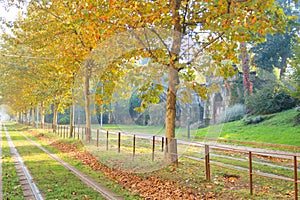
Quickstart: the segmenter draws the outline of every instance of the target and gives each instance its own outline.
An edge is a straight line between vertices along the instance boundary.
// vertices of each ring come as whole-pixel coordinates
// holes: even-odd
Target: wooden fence
[[[193,145],[202,146],[204,149],[204,153],[205,175],[207,181],[211,181],[211,165],[216,165],[220,167],[224,166],[217,164],[211,164],[210,152],[212,149],[216,149],[219,151],[234,152],[238,153],[247,154],[248,160],[248,169],[247,173],[249,177],[249,193],[253,196],[253,176],[259,176],[268,178],[277,179],[289,182],[293,182],[294,186],[294,199],[298,200],[298,183],[300,182],[298,179],[298,163],[297,159],[300,155],[297,153],[276,153],[276,155],[271,151],[266,150],[264,151],[250,151],[242,150],[238,148],[229,148],[215,144],[206,144],[192,143],[187,145]],[[271,174],[254,172],[253,169],[253,157],[256,156],[262,156],[275,157],[285,159],[292,160],[293,170],[293,178],[290,178]],[[168,138],[163,137],[159,136],[152,136],[151,138],[133,134],[134,135],[118,132],[113,132],[105,131],[106,136],[105,149],[108,150],[109,146],[110,135],[117,136],[117,152],[120,153],[121,152],[122,142],[121,138],[122,134],[128,137],[132,137],[132,156],[134,160],[136,153],[136,140],[138,137],[142,139],[152,140],[152,162],[155,158],[156,143],[161,142],[159,151],[163,152],[168,151],[167,147],[168,142]],[[53,132],[62,138],[72,138],[80,140],[87,140],[86,134],[88,130],[84,127],[77,126],[72,130],[74,130],[73,135],[69,135],[69,126],[59,125],[55,127],[51,124],[45,124],[44,128],[48,130]],[[88,143],[95,139],[96,143],[95,146],[99,147],[99,135],[105,130],[96,129],[92,129],[90,133],[94,133],[93,137],[90,137]],[[234,170],[238,170],[229,167],[225,167],[226,168]],[[194,158],[186,156],[191,159]]]

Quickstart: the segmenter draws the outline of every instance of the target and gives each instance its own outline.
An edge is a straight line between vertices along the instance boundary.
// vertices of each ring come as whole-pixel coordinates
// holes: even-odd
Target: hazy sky
[[[21,10],[16,7],[9,7],[9,10],[5,9],[5,4],[0,0],[0,31],[0,36],[3,32],[3,31],[7,33],[11,33],[9,29],[3,24],[1,23],[4,21],[13,21],[17,19],[19,11]]]
[[[5,18],[7,20],[13,20],[17,17],[18,11],[19,10],[15,7],[11,7],[8,12],[7,10],[6,12],[3,2],[0,1],[0,16],[1,18]]]

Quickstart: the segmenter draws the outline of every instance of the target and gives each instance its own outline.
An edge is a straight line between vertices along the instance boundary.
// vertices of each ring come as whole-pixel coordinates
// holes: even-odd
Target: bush
[[[294,119],[295,121],[294,126],[296,126],[300,125],[300,113],[296,115]]]
[[[254,116],[256,117],[248,118],[243,119],[243,124],[247,125],[252,124],[257,124],[265,120],[267,118],[264,116]]]
[[[246,113],[246,109],[245,105],[241,104],[236,104],[233,106],[228,108],[220,117],[218,121],[218,123],[221,123],[230,122],[242,119],[245,115]]]
[[[70,117],[67,115],[63,116],[62,117],[58,119],[58,124],[69,124],[70,122]]]
[[[296,126],[300,125],[300,106],[297,106],[295,109],[295,110],[298,114],[294,117],[294,122],[295,120],[294,126]]]
[[[268,84],[262,89],[253,94],[249,97],[247,99],[246,104],[252,114],[270,114],[290,109],[296,106],[297,102],[298,101],[294,98],[288,95],[284,90],[279,88],[274,84]]]

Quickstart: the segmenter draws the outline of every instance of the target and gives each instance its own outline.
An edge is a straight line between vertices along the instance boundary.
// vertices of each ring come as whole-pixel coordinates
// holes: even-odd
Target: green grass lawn
[[[293,109],[279,113],[268,115],[270,119],[267,119],[260,123],[247,125],[243,124],[242,120],[211,126],[205,128],[201,128],[197,130],[191,130],[190,134],[193,140],[202,140],[199,138],[207,138],[235,140],[253,142],[259,142],[277,144],[282,144],[289,145],[300,146],[300,125],[295,125],[295,116],[300,112],[296,112],[294,108]],[[143,133],[153,135],[165,135],[165,128],[160,126],[149,126],[127,125],[114,124],[110,125],[105,124],[102,129],[109,130],[118,131],[130,133]],[[176,128],[176,137],[180,139],[187,139],[187,128]],[[99,128],[99,125],[93,125],[93,128]]]
[[[296,146],[300,146],[300,125],[295,126],[295,117],[298,113],[294,109],[275,114],[270,115],[271,118],[257,124],[244,125],[242,120],[218,125],[201,129],[198,130],[196,135],[200,137],[216,137],[224,139],[247,141],[260,142],[278,144],[292,145]],[[220,130],[220,133],[216,132]]]

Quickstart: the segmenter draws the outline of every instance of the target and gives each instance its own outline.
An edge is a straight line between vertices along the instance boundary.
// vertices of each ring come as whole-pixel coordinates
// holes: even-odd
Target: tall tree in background
[[[255,46],[250,50],[255,54],[252,61],[255,66],[259,68],[267,71],[273,74],[274,67],[280,69],[280,78],[282,78],[286,70],[287,64],[289,59],[293,56],[292,47],[295,42],[296,37],[299,30],[300,14],[298,9],[299,2],[288,1],[284,0],[278,0],[278,2],[283,9],[285,13],[288,17],[288,23],[283,32],[274,35],[268,34],[266,37],[266,41]]]
[[[293,51],[294,49],[294,56],[292,60],[291,64],[293,71],[291,76],[292,78],[290,90],[291,95],[299,100],[300,100],[300,37],[298,37],[298,39],[294,46]]]
[[[250,95],[252,88],[252,84],[250,80],[250,60],[249,55],[247,51],[246,43],[245,42],[241,42],[241,50],[240,59],[242,64],[243,78],[243,82],[244,96],[247,97]]]

